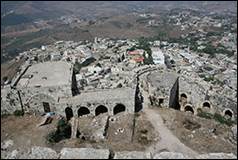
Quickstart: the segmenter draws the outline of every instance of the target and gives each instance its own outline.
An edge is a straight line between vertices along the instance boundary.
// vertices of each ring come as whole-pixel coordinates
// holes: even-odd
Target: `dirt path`
[[[193,157],[194,156],[199,154],[180,142],[180,140],[175,136],[173,134],[164,124],[162,119],[158,112],[154,110],[147,108],[144,109],[145,114],[150,122],[151,122],[155,129],[155,130],[159,132],[161,139],[158,143],[148,148],[147,150],[153,153],[160,152],[158,151],[165,149],[174,152],[179,152]]]

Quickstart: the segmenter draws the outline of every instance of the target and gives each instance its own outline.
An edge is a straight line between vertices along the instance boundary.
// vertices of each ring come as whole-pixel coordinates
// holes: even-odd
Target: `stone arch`
[[[108,111],[107,107],[103,106],[104,105],[99,105],[95,110],[95,114],[96,116],[100,114],[108,112]]]
[[[124,112],[126,109],[126,107],[122,104],[118,104],[114,107],[113,112],[114,115],[120,113],[120,112]]]
[[[193,113],[194,115],[194,110],[192,106],[193,105],[187,104],[186,104],[184,108],[185,113],[186,112],[189,111]]]
[[[226,119],[227,118],[233,119],[234,114],[232,110],[229,108],[227,108],[223,110],[223,115]]]
[[[85,115],[90,114],[90,110],[86,107],[80,107],[78,110],[78,117]]]
[[[211,108],[211,105],[209,101],[205,101],[204,103],[203,101],[202,107],[205,108],[206,107],[207,108]]]
[[[158,102],[160,107],[162,107],[164,102],[164,100],[165,98],[160,97]]]
[[[187,95],[185,93],[181,93],[180,96],[180,98],[186,98],[187,100]]]
[[[73,116],[73,111],[71,107],[66,107],[65,112],[67,121],[68,120],[70,120]]]

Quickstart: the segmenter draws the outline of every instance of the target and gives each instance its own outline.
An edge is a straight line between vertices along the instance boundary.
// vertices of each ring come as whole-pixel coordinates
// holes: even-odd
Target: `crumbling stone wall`
[[[56,111],[56,103],[53,97],[52,97],[48,95],[39,93],[40,94],[36,94],[29,98],[29,100],[25,103],[24,107],[25,105],[25,110],[28,111],[38,112],[43,113],[44,111],[43,102],[49,103],[50,112],[51,111]]]
[[[180,86],[179,89],[179,94],[184,93],[187,95],[187,102],[188,104],[192,104],[195,108],[201,107],[201,102],[205,102],[206,92],[209,88],[209,86],[205,84],[198,84],[194,79],[190,79],[183,77],[185,76],[180,76],[179,81]]]
[[[55,101],[58,101],[58,98],[64,97],[68,97],[72,96],[71,90],[71,86],[69,85],[62,85],[64,86],[59,86],[43,87],[38,87],[22,88],[18,88],[18,90],[20,90],[22,98],[24,103],[27,103],[32,96],[38,94],[43,94],[48,95],[54,98]]]
[[[230,98],[223,95],[221,95],[217,93],[212,93],[214,94],[210,96],[210,101],[212,105],[216,108],[217,112],[219,112],[221,114],[223,113],[224,109],[229,108],[233,111],[234,115],[233,119],[236,120],[237,120],[237,102],[234,101],[230,99]]]
[[[21,108],[20,101],[18,96],[17,91],[16,89],[4,88],[5,89],[1,89],[1,112],[2,116],[4,114],[8,114],[12,113],[16,110],[21,110]]]
[[[31,111],[42,112],[43,110],[42,102],[46,102],[50,103],[50,107],[52,108],[52,111],[56,111],[58,100],[63,97],[68,97],[72,96],[71,90],[71,86],[69,85],[65,85],[63,86],[42,87],[37,88],[37,87],[24,88],[10,89],[1,89],[2,93],[1,108],[1,113],[4,114],[8,113],[9,114],[13,113],[16,110],[21,110],[21,106],[19,98],[19,96],[16,91],[19,91],[23,105],[23,109],[26,111]]]

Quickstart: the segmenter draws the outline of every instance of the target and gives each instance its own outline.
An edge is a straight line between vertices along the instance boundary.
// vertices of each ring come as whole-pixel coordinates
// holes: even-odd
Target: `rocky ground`
[[[236,126],[236,124],[230,127],[224,124],[219,123],[214,120],[206,119],[193,115],[187,112],[182,112],[171,109],[161,108],[156,110],[156,112],[159,112],[165,124],[179,140],[187,146],[201,154],[201,153],[218,152],[233,153],[237,156],[237,141],[233,137],[232,127]]]
[[[115,124],[109,125],[108,134],[106,141],[100,141],[96,142],[92,140],[83,140],[78,138],[74,139],[68,139],[62,140],[57,143],[50,143],[46,140],[46,136],[52,131],[56,129],[56,125],[58,121],[59,117],[55,116],[53,120],[50,124],[38,127],[42,120],[42,116],[26,115],[20,117],[12,116],[8,116],[1,119],[1,145],[2,151],[12,151],[20,148],[21,150],[26,151],[31,147],[34,146],[48,147],[53,149],[59,152],[62,148],[67,147],[86,148],[90,147],[99,149],[102,148],[109,149],[115,151],[140,151],[145,150],[145,148],[153,143],[159,139],[158,133],[154,131],[154,129],[150,122],[146,120],[144,114],[137,114],[133,139],[131,138],[132,132],[132,123],[133,115],[126,114],[117,116],[117,118],[121,117],[120,124]],[[118,128],[121,128],[123,133],[118,133]],[[9,147],[8,146],[8,142],[10,142]],[[130,135],[124,135],[128,133]]]
[[[79,138],[73,139],[65,139],[55,144],[51,144],[46,141],[46,135],[51,131],[55,129],[57,121],[57,115],[51,124],[39,127],[38,125],[42,120],[40,116],[26,115],[22,117],[8,116],[4,118],[1,118],[1,144],[2,158],[77,158],[95,158],[94,155],[99,154],[96,156],[103,158],[160,158],[201,158],[205,159],[210,158],[236,158],[237,154],[236,139],[235,141],[232,134],[237,134],[233,126],[228,127],[228,126],[219,124],[213,120],[209,120],[171,109],[161,108],[147,108],[138,114],[134,114],[136,118],[134,134],[132,141],[129,140],[131,136],[125,137],[118,137],[115,133],[117,124],[111,126],[108,132],[110,135],[106,141],[95,142],[89,141],[83,141]],[[132,123],[126,123],[130,118],[122,118],[124,119],[118,127],[124,126],[125,130],[130,129]],[[211,131],[216,128],[215,132]],[[125,114],[129,117],[133,116]]]

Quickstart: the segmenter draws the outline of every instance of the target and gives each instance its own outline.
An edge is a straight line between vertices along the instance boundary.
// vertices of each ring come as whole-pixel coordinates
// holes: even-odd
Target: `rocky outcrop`
[[[109,157],[109,150],[107,149],[101,149],[85,148],[63,148],[60,153],[60,159],[108,159]]]

